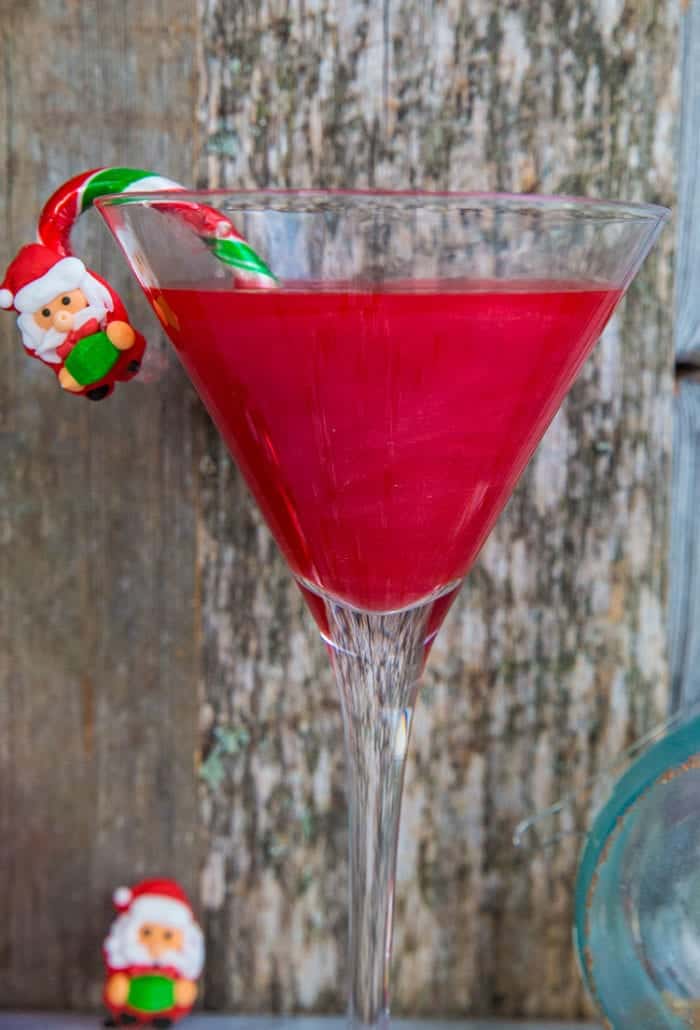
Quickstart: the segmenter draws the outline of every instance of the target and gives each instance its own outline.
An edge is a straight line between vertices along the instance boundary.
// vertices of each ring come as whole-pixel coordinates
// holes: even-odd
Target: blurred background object
[[[0,24],[5,70],[0,86],[0,156],[4,169],[2,266],[30,236],[41,204],[57,185],[82,168],[115,163],[152,168],[198,186],[352,186],[564,192],[660,203],[677,208],[681,263],[674,295],[674,232],[668,229],[550,430],[438,639],[428,669],[408,772],[399,868],[394,1009],[405,1014],[579,1017],[589,1012],[571,944],[577,837],[526,858],[512,848],[512,831],[522,816],[574,790],[668,711],[672,698],[666,650],[674,311],[678,314],[677,351],[692,362],[697,259],[697,96],[691,56],[700,45],[698,0],[683,10],[675,0],[496,3],[492,0],[172,0],[167,4],[106,0],[94,5],[32,0],[6,6]],[[21,351],[11,318],[0,323],[6,366],[0,381],[0,984],[2,1006],[67,1008],[100,1005],[100,945],[114,883],[156,873],[178,878],[200,910],[207,940],[204,1006],[244,1011],[339,1011],[343,1004],[346,853],[341,727],[329,671],[298,594],[221,443],[95,216],[79,251],[118,288],[152,344],[143,380],[98,406],[71,404]],[[674,550],[672,623],[674,699],[696,694],[687,657],[693,628],[692,490],[673,500],[685,551]],[[691,426],[696,384],[682,382],[677,417]],[[677,203],[682,52],[684,69],[680,199]]]

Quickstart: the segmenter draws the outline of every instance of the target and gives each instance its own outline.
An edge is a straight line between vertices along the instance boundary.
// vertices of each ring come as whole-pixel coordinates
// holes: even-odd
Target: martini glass
[[[344,723],[350,829],[350,1020],[360,1028],[386,1024],[395,868],[404,769],[421,671],[440,624],[530,456],[669,214],[660,207],[551,197],[346,191],[163,192],[107,197],[96,202],[243,474],[317,622],[336,674]],[[213,249],[172,211],[175,200],[217,208],[232,221],[279,280],[274,289],[239,288]]]

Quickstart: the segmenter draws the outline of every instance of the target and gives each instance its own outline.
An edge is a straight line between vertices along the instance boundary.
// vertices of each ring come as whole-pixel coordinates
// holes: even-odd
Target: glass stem
[[[431,604],[392,615],[364,613],[327,601],[329,642],[341,700],[348,772],[350,902],[349,907],[349,1017],[352,1027],[370,1028],[387,1026],[389,1013],[389,980],[396,860],[404,771],[411,724],[425,652],[426,625]]]

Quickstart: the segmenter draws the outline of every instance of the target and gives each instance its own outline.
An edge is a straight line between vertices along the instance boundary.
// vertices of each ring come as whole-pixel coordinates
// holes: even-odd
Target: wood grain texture
[[[668,231],[545,440],[436,643],[415,725],[399,858],[394,1009],[414,1013],[575,1016],[587,1011],[570,944],[572,885],[579,840],[571,836],[547,854],[518,854],[510,841],[519,818],[578,786],[663,713],[668,702],[664,623],[672,376],[673,232]],[[200,182],[215,185],[434,187],[572,192],[673,204],[675,197],[675,129],[678,119],[678,4],[673,0],[534,0],[526,4],[457,0],[200,0]],[[206,435],[200,533],[205,653],[203,720],[207,745],[201,813],[208,844],[203,884],[210,954],[206,1004],[254,1010],[338,1009],[343,1005],[345,838],[340,718],[325,658],[270,540],[213,432]],[[586,812],[575,810],[572,821],[583,828]]]
[[[674,404],[674,446],[668,634],[673,706],[690,707],[700,700],[700,622],[697,617],[700,600],[700,564],[698,554],[700,539],[697,516],[700,493],[698,430],[700,423],[700,367],[700,341],[700,224],[697,217],[685,217],[679,221],[676,285],[676,328],[675,347],[678,366],[678,388]],[[682,212],[696,212],[700,205],[700,3],[689,4],[682,20],[682,96],[679,179],[679,207]]]
[[[0,389],[0,865],[0,1005],[82,1007],[98,1005],[101,988],[101,942],[112,914],[109,898],[117,883],[148,873],[173,873],[196,888],[196,801],[194,767],[196,745],[195,480],[190,428],[194,396],[184,377],[164,355],[153,321],[147,322],[153,341],[146,382],[121,389],[107,403],[95,405],[60,394],[52,374],[24,356],[12,317],[0,317],[4,366]],[[113,163],[153,166],[176,177],[190,178],[194,11],[186,0],[85,4],[72,0],[29,0],[1,5],[0,164],[3,170],[1,266],[34,236],[36,217],[46,197],[66,178],[85,167]],[[79,251],[122,291],[133,314],[143,318],[121,258],[95,214]]]
[[[681,24],[682,70],[682,98],[679,140],[678,204],[681,211],[694,213],[700,205],[700,6],[696,1],[687,5]],[[680,360],[700,362],[700,295],[697,286],[700,263],[700,236],[696,218],[689,217],[679,220],[676,273],[676,352]]]
[[[697,515],[700,503],[700,386],[696,380],[680,380],[674,402],[672,501],[668,634],[673,708],[682,710],[694,708],[700,700],[700,632],[697,627],[700,616],[700,565],[698,561],[699,536]]]

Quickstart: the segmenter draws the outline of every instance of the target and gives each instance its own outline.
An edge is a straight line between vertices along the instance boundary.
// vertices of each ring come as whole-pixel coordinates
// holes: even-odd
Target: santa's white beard
[[[46,362],[52,364],[59,364],[61,360],[57,353],[57,349],[69,334],[59,332],[53,328],[43,329],[35,322],[33,313],[27,312],[19,315],[17,321],[25,348]],[[88,273],[83,279],[79,287],[88,301],[88,306],[75,313],[73,323],[73,330],[77,330],[91,319],[96,319],[101,324],[113,306],[111,298],[105,288]]]
[[[192,918],[187,926],[177,928],[182,930],[183,940],[183,950],[172,950],[162,953],[155,961],[146,949],[139,941],[138,934],[144,918],[138,913],[127,912],[115,919],[105,944],[105,952],[110,968],[114,970],[127,969],[131,967],[162,968],[170,968],[175,970],[186,979],[197,979],[202,969],[204,957],[204,946],[202,932]]]

